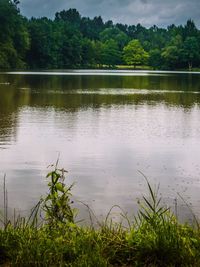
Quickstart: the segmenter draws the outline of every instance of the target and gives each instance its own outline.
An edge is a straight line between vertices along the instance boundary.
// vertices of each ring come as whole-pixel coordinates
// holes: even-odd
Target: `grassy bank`
[[[127,227],[124,227],[122,223],[115,223],[107,217],[104,222],[99,223],[97,227],[81,227],[76,221],[76,210],[72,209],[73,204],[71,200],[71,187],[65,186],[65,171],[56,168],[48,174],[49,184],[48,182],[49,193],[40,200],[38,204],[33,210],[29,218],[16,218],[12,223],[4,216],[2,219],[3,226],[0,232],[0,265],[5,266],[95,266],[200,266],[200,231],[198,223],[193,227],[186,224],[180,224],[170,210],[160,205],[160,199],[147,181],[149,195],[148,199],[144,197],[140,204],[140,208],[138,214],[130,221],[125,213],[121,216],[126,222]],[[6,213],[6,204],[5,207],[4,213]],[[4,199],[6,201],[6,192]]]
[[[117,65],[116,68],[118,70],[153,70],[153,67],[146,65],[139,65],[135,67],[134,66],[126,65]]]

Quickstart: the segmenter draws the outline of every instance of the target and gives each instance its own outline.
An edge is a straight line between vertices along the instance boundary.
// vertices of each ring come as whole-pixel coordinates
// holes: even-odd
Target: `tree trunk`
[[[192,69],[192,62],[188,62],[189,71],[193,70]]]

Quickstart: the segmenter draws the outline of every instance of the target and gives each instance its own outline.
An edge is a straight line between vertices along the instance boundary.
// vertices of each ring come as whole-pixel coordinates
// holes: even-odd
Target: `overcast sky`
[[[200,0],[21,0],[20,7],[19,5],[22,14],[29,17],[40,17],[45,16],[53,18],[55,13],[64,9],[75,8],[79,11],[82,16],[92,17],[101,15],[104,21],[112,19],[114,23],[135,24],[140,23],[144,26],[148,27],[154,25],[165,27],[173,23],[177,25],[184,24],[189,18],[193,19],[197,27],[200,28]]]

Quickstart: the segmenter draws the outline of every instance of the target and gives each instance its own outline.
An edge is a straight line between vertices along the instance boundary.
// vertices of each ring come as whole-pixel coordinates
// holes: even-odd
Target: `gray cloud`
[[[170,0],[166,1],[158,0],[91,0],[21,0],[20,8],[23,15],[30,17],[40,17],[45,16],[53,18],[55,13],[64,9],[75,8],[79,11],[82,16],[87,16],[92,17],[101,15],[104,20],[112,19],[115,23],[119,22],[129,24],[135,24],[140,23],[145,26],[149,27],[155,24],[159,26],[165,27],[173,23],[177,25],[184,24],[189,18],[193,19],[198,27],[200,27],[200,15],[199,17],[200,4],[200,0]]]

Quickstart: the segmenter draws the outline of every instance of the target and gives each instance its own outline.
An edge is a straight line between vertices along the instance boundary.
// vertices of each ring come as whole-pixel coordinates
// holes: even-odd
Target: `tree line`
[[[157,69],[190,69],[200,66],[200,30],[197,29],[194,22],[190,19],[183,25],[176,26],[173,24],[165,28],[160,28],[155,25],[149,28],[145,28],[141,24],[133,25],[129,25],[118,23],[114,24],[111,20],[104,22],[100,16],[92,18],[86,17],[82,17],[79,12],[75,9],[64,10],[56,13],[54,19],[50,19],[45,17],[29,19],[21,15],[18,0],[0,0],[0,69],[34,69],[43,68],[47,69],[62,68],[66,68],[111,67],[118,65],[129,65],[135,67],[141,65],[147,65]]]

